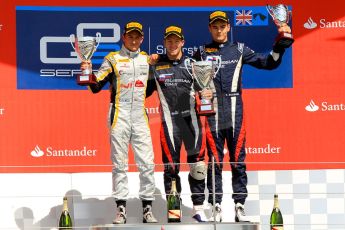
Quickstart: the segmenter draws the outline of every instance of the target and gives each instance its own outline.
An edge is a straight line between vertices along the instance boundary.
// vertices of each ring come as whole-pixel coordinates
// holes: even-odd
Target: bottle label
[[[283,226],[275,226],[271,228],[273,229],[271,230],[284,230]]]
[[[181,217],[181,210],[168,210],[168,218],[171,219],[180,219]]]

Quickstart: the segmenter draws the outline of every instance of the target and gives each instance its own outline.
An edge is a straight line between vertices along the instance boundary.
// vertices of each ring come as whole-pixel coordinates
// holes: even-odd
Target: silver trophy
[[[184,64],[188,72],[202,90],[209,89],[210,84],[213,79],[216,75],[220,69],[221,65],[221,56],[212,56],[212,60],[202,61],[197,61],[193,59],[189,58],[185,58]],[[199,115],[211,115],[215,113],[212,101],[208,99],[201,98],[201,103],[197,107],[197,111]]]
[[[281,27],[283,23],[289,24],[288,23],[291,17],[291,11],[289,11],[287,6],[282,4],[277,4],[279,5],[273,6],[267,5],[266,7],[274,22],[277,26],[277,27]],[[285,48],[287,48],[291,46],[291,45],[294,41],[293,37],[291,33],[281,32],[280,32],[276,38],[276,43],[281,46]]]
[[[97,32],[95,37],[85,36],[87,37],[77,37],[73,34],[70,35],[70,41],[73,48],[79,57],[82,61],[89,61],[92,57],[98,46],[101,38],[101,33]],[[87,69],[82,71],[82,74],[78,75],[77,76],[77,83],[80,85],[87,85],[92,84],[96,82],[95,75],[91,74],[89,69]]]

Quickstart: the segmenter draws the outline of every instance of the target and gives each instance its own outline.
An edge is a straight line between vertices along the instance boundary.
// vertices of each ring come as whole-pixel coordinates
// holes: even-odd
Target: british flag
[[[235,17],[236,21],[236,25],[250,25],[254,24],[252,22],[253,16],[252,14],[252,10],[236,10],[236,15]]]

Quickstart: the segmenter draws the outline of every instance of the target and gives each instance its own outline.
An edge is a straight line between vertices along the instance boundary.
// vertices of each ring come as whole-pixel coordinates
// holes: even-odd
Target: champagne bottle
[[[180,197],[177,191],[176,186],[176,181],[174,178],[172,181],[172,185],[170,194],[168,196],[167,200],[167,204],[168,222],[181,222],[181,202]]]
[[[278,195],[276,193],[274,196],[274,204],[270,219],[270,222],[271,230],[283,230],[283,218],[280,210],[279,207]]]
[[[68,208],[68,206],[67,197],[64,197],[63,200],[63,208],[59,221],[59,230],[68,230],[72,229],[72,220],[69,213]]]

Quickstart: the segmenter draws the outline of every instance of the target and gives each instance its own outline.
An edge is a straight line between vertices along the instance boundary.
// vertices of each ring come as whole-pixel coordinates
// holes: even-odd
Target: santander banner
[[[121,37],[124,23],[133,20],[141,21],[144,26],[145,37],[142,49],[149,53],[163,54],[165,50],[162,44],[164,28],[169,25],[176,24],[184,28],[186,40],[184,51],[187,55],[192,55],[200,45],[210,42],[210,36],[208,30],[208,14],[214,10],[222,10],[228,13],[232,28],[229,36],[231,40],[242,42],[257,52],[270,52],[277,30],[265,6],[251,2],[252,6],[245,4],[232,5],[229,1],[219,6],[162,6],[158,4],[150,7],[124,6],[93,7],[85,5],[81,0],[73,6],[59,6],[58,2],[49,6],[29,6],[17,5],[15,0],[0,10],[6,12],[0,16],[0,43],[5,44],[2,48],[0,63],[2,72],[0,96],[0,172],[98,172],[111,171],[109,136],[107,125],[107,120],[110,94],[106,87],[98,94],[93,94],[84,87],[76,85],[75,75],[79,73],[79,60],[70,43],[70,35],[83,36],[94,36],[99,31],[102,35],[101,42],[92,59],[94,70],[98,68],[106,53],[121,48]],[[306,3],[290,0],[289,9],[293,11],[291,25],[296,42],[284,54],[282,65],[278,69],[271,71],[260,70],[247,66],[243,67],[243,93],[247,135],[246,149],[248,170],[264,170],[345,168],[345,124],[344,120],[345,110],[344,76],[345,62],[341,51],[344,47],[345,16],[334,6],[329,9],[329,13],[323,13],[328,9],[305,12]],[[149,116],[156,163],[161,163],[159,98],[155,94],[146,101],[146,109]],[[131,150],[129,156],[129,163],[135,163]],[[186,162],[186,157],[183,149],[182,162]],[[230,161],[227,155],[225,161]]]

